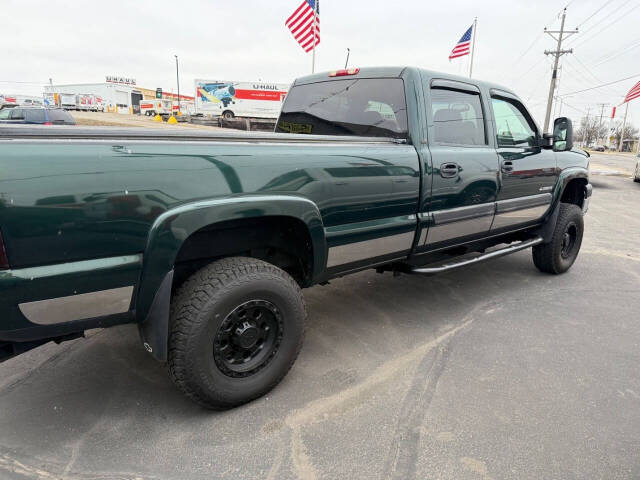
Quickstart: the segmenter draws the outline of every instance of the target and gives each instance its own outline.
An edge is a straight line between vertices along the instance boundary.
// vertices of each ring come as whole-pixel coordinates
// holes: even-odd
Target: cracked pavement
[[[207,412],[187,400],[172,385],[163,366],[157,363],[141,348],[134,325],[91,332],[90,337],[59,345],[49,344],[0,365],[0,479],[219,479],[413,479],[638,478],[640,474],[640,244],[640,186],[624,175],[593,175],[594,190],[581,254],[573,268],[563,276],[547,276],[535,270],[528,251],[434,277],[378,275],[371,270],[304,291],[309,315],[306,341],[299,359],[283,382],[264,398],[228,412]],[[592,160],[624,172],[631,158],[595,155]]]

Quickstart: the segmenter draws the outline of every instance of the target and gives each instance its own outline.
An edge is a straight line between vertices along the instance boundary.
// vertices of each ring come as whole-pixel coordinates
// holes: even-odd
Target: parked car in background
[[[593,150],[599,152],[603,152],[605,151],[605,147],[601,145],[595,145],[593,148]]]
[[[75,119],[66,111],[60,108],[36,107],[15,107],[13,108],[3,108],[0,112],[0,124],[24,124],[63,125],[76,125]]]
[[[633,180],[640,183],[640,154],[638,154],[634,174]]]

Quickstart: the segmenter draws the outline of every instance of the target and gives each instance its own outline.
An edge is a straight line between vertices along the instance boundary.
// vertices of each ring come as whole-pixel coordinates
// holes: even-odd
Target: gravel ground
[[[75,119],[78,125],[97,126],[143,127],[164,128],[179,128],[214,129],[218,130],[218,127],[199,125],[187,123],[169,124],[165,122],[154,122],[152,117],[140,115],[129,115],[113,113],[93,112],[87,112],[71,111],[70,113]]]
[[[133,325],[94,332],[89,338],[60,345],[48,345],[0,365],[0,478],[14,479],[343,479],[442,479],[640,478],[640,248],[640,187],[624,173],[594,174],[594,192],[581,254],[573,268],[561,277],[538,273],[528,251],[435,277],[378,275],[370,270],[304,291],[309,315],[306,345],[288,377],[267,396],[243,407],[220,413],[205,411],[185,399],[171,384],[163,366],[150,359],[140,345]],[[623,173],[632,159],[594,154],[592,172],[611,168]]]

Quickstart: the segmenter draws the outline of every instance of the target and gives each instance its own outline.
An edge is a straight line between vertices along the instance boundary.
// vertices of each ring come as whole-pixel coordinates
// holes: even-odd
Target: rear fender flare
[[[319,210],[315,203],[305,198],[282,195],[249,195],[207,200],[185,204],[165,212],[159,216],[151,227],[143,259],[142,271],[136,301],[136,314],[145,348],[159,360],[166,361],[166,346],[171,284],[175,260],[183,244],[190,235],[203,228],[223,221],[261,217],[278,216],[290,217],[301,221],[307,226],[312,243],[313,251],[312,283],[322,275],[327,257],[327,249],[322,220]]]

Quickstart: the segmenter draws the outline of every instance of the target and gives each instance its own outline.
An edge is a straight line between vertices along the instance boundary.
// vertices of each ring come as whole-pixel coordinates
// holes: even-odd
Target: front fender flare
[[[543,225],[535,232],[540,235],[546,243],[550,242],[556,225],[560,205],[563,194],[567,186],[572,180],[579,179],[585,179],[589,184],[589,173],[587,169],[580,167],[571,167],[561,171],[553,193],[552,202]]]
[[[327,249],[322,220],[318,207],[310,200],[301,197],[281,195],[243,195],[188,203],[166,211],[156,219],[150,230],[143,259],[143,264],[136,302],[136,316],[140,324],[140,331],[146,348],[159,360],[166,361],[166,345],[171,281],[175,260],[183,244],[190,235],[203,228],[223,221],[261,217],[278,216],[291,217],[301,221],[307,226],[312,243],[313,255],[312,282],[321,276],[326,263]]]

